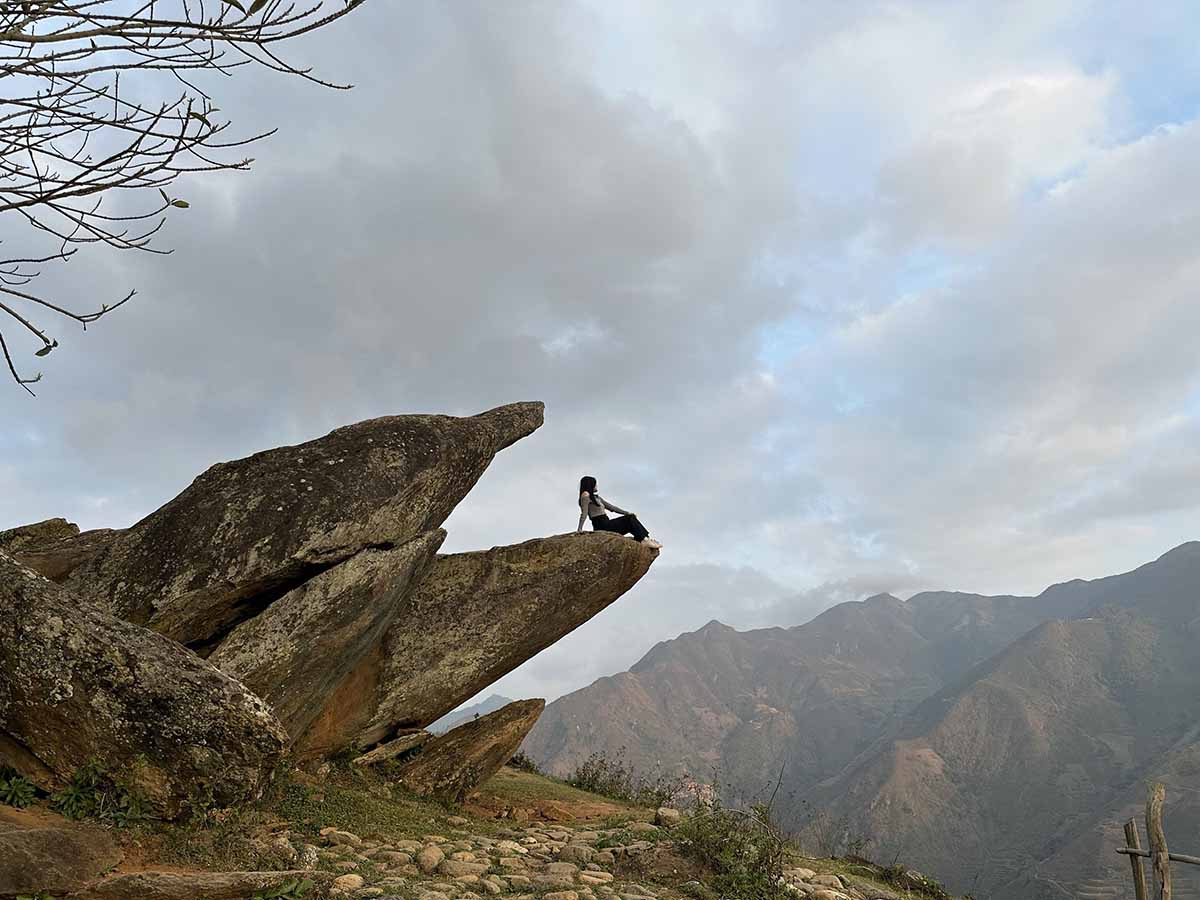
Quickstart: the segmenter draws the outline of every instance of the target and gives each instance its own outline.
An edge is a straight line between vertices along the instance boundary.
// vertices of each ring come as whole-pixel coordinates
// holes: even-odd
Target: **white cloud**
[[[715,617],[741,625],[794,624],[824,604],[859,593],[939,587],[1010,592],[1131,567],[1194,535],[1194,471],[1189,442],[1196,429],[1200,150],[1194,96],[1180,80],[1191,17],[1080,2],[864,3],[833,4],[422,3],[370,5],[300,48],[300,57],[359,87],[345,95],[265,76],[217,94],[234,121],[280,123],[251,175],[186,184],[191,207],[167,226],[178,253],[166,259],[86,253],[46,284],[108,297],[138,286],[137,301],[83,335],[64,331],[38,401],[0,390],[0,525],[63,514],[88,527],[126,525],[163,503],[212,462],[319,435],[350,420],[400,411],[472,412],[513,399],[546,399],[547,426],[503,455],[449,522],[451,550],[488,546],[575,527],[574,485],[590,471],[616,502],[638,511],[667,546],[664,559],[628,598],[521,671],[518,692],[557,693],[632,662],[641,649]]]

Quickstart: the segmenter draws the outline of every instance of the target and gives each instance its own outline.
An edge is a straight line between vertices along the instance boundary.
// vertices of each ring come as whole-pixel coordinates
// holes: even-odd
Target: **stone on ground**
[[[37,894],[40,890],[55,895],[77,890],[121,861],[123,855],[108,834],[102,829],[56,821],[39,821],[35,815],[0,806],[0,897]]]
[[[398,765],[393,777],[414,793],[454,803],[462,802],[471,791],[498,771],[512,756],[537,720],[545,706],[544,700],[535,699],[511,703],[496,711],[464,724],[426,743],[416,758]]]
[[[317,900],[330,896],[330,885],[333,877],[330,873],[305,871],[284,871],[280,872],[143,872],[112,876],[78,893],[71,895],[71,900],[246,900],[256,893],[269,891],[293,882],[307,880],[312,882],[312,887],[303,895],[306,900]]]
[[[233,628],[315,574],[368,548],[398,545],[439,526],[480,477],[496,453],[535,430],[542,423],[543,405],[520,402],[471,417],[424,415],[383,417],[340,428],[322,438],[213,466],[174,499],[120,535],[99,556],[71,572],[65,584],[83,598],[103,605],[118,617],[146,625],[205,654]]]
[[[210,658],[211,662],[265,699],[295,742],[305,734],[327,700],[379,642],[413,586],[432,561],[446,534],[439,528],[389,550],[368,549],[310,579],[271,604],[263,613],[237,627]],[[323,745],[311,739],[305,743],[331,754],[344,749],[344,745]]]
[[[158,814],[173,817],[189,797],[202,796],[224,807],[259,796],[281,755],[287,736],[265,703],[235,680],[166,637],[103,613],[0,552],[0,759],[45,788],[59,788],[92,759],[143,796]]]

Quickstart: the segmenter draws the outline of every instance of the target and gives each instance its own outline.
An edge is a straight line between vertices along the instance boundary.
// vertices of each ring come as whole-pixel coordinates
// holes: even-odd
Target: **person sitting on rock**
[[[580,516],[576,533],[582,533],[585,520],[590,519],[594,531],[606,531],[624,535],[631,535],[637,540],[655,548],[661,547],[661,543],[649,538],[649,533],[635,514],[627,511],[605,500],[598,494],[596,478],[586,475],[581,479],[579,496]],[[620,514],[616,519],[610,519],[605,510]]]

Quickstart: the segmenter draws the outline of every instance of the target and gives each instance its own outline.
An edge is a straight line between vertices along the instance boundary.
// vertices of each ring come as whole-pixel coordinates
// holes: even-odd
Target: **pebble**
[[[339,890],[346,891],[355,891],[364,886],[364,878],[356,874],[347,874],[338,877],[333,880],[333,887]]]

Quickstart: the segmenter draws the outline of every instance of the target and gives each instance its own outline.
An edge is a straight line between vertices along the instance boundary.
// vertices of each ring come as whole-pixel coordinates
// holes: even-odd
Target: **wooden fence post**
[[[1152,900],[1171,900],[1172,894],[1168,850],[1162,818],[1163,806],[1165,799],[1165,788],[1160,782],[1151,785],[1146,807],[1146,824],[1153,871],[1155,890]]]
[[[1135,893],[1135,900],[1148,900],[1148,895],[1144,869],[1142,862],[1142,857],[1130,854],[1129,859],[1132,869]],[[1130,819],[1124,826],[1127,847],[1139,851],[1141,848],[1137,824],[1134,819]]]

